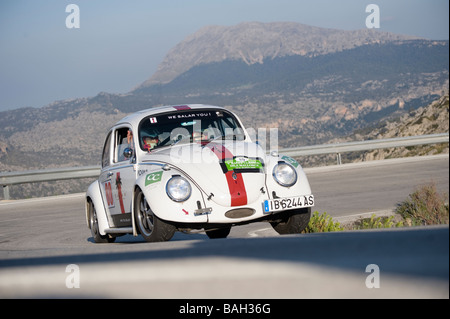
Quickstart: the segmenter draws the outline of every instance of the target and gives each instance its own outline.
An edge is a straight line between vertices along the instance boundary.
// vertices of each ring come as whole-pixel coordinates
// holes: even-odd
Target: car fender
[[[294,159],[288,156],[277,154],[268,156],[267,160],[268,159],[266,175],[266,183],[269,193],[272,198],[274,191],[277,197],[288,197],[304,195],[311,195],[311,190],[309,182],[307,177],[301,165]],[[289,164],[296,169],[297,177],[297,182],[293,186],[289,187],[284,187],[278,184],[273,177],[273,169],[280,161],[285,162]]]
[[[88,228],[90,228],[89,219],[89,200],[92,201],[97,213],[99,231],[101,235],[106,235],[105,229],[109,228],[106,212],[103,202],[101,194],[100,187],[98,181],[94,181],[89,187],[86,193],[86,220]]]
[[[195,182],[185,173],[170,164],[170,169],[163,170],[160,166],[153,165],[146,173],[138,177],[135,185],[140,188],[144,194],[151,209],[158,218],[168,221],[184,223],[196,223],[207,222],[207,215],[194,215],[195,211],[201,206],[201,209],[205,207],[204,195]],[[188,200],[181,202],[176,202],[170,199],[166,192],[166,184],[174,175],[178,175],[182,176],[188,180],[191,186],[192,192]]]

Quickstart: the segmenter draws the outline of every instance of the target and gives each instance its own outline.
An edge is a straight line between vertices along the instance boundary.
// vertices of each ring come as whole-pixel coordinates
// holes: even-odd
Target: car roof
[[[210,109],[225,110],[225,108],[217,106],[200,104],[187,104],[183,105],[173,105],[156,107],[142,110],[128,115],[117,122],[114,126],[122,124],[130,124],[134,127],[138,125],[142,118],[153,115],[157,115],[162,113],[171,112],[175,113],[179,111],[190,110],[188,109],[195,110]]]

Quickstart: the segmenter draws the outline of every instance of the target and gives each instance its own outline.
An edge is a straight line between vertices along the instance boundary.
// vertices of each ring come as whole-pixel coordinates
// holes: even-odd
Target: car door
[[[135,148],[131,128],[127,126],[115,127],[108,135],[103,152],[102,165],[102,171],[100,177],[102,195],[108,215],[111,227],[122,227],[131,226],[131,210],[133,191],[136,177],[136,173],[134,167],[134,156]]]

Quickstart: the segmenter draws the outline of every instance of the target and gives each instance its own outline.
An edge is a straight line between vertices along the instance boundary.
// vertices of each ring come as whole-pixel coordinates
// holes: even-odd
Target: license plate
[[[292,209],[295,209],[314,206],[314,195],[308,195],[306,196],[302,196],[286,198],[281,198],[269,200],[265,200],[263,203],[263,208],[265,213],[280,211]]]

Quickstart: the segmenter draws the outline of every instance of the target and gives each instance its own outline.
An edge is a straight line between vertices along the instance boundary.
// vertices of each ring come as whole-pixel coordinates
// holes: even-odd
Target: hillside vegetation
[[[352,139],[379,139],[399,137],[445,133],[449,133],[449,95],[447,94],[429,105],[410,112],[398,118],[380,123],[376,128],[357,131]],[[430,155],[449,153],[449,143],[445,143],[437,145],[429,145],[380,150],[369,151],[359,158],[364,161],[403,157]]]

